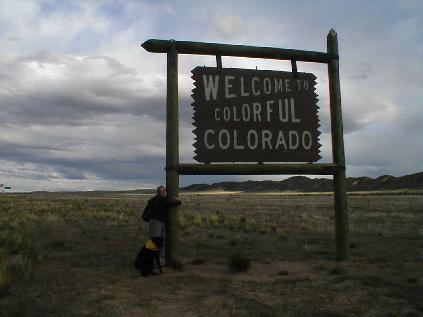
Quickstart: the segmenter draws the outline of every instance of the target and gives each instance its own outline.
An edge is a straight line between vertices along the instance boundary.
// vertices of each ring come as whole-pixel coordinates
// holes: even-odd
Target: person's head
[[[167,196],[167,191],[165,187],[164,186],[160,186],[157,188],[157,192],[156,193],[158,196],[165,197]]]

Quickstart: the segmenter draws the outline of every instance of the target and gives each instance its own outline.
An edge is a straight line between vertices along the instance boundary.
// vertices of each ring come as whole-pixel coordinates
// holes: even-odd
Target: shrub
[[[205,263],[205,259],[203,258],[195,257],[192,261],[191,263],[195,265],[200,265]]]
[[[329,274],[334,275],[346,274],[347,273],[345,269],[341,267],[336,267],[332,268],[329,272]]]
[[[225,223],[225,215],[218,212],[217,211],[219,225],[223,226]]]
[[[229,243],[231,246],[235,246],[239,244],[240,240],[239,237],[232,237],[229,242]]]
[[[49,243],[50,247],[50,248],[55,249],[64,249],[66,245],[66,244],[65,240],[59,239],[58,240],[54,240]]]
[[[225,237],[224,236],[222,233],[220,233],[216,235],[216,239],[221,240]]]
[[[197,215],[198,216],[193,217],[193,220],[192,225],[195,227],[199,227],[201,226],[203,222],[203,218],[201,216]]]
[[[218,224],[218,216],[214,215],[210,215],[208,219],[208,223],[212,226],[217,226]]]
[[[276,232],[278,227],[276,224],[271,224],[270,223],[269,228],[272,232]]]
[[[196,239],[194,243],[196,245],[194,246],[200,248],[206,246],[207,244],[207,240],[208,242],[207,238],[198,238],[200,239]]]
[[[186,229],[187,227],[187,225],[184,217],[180,217],[178,220],[179,229],[182,231]]]
[[[7,293],[9,288],[10,282],[10,275],[9,271],[8,264],[7,262],[0,262],[0,298],[4,297]]]
[[[279,241],[286,241],[289,237],[289,232],[285,231],[282,231],[280,232],[278,237]]]
[[[190,227],[189,229],[187,228],[183,230],[181,228],[181,236],[183,236],[187,237],[192,236],[192,230]]]
[[[245,228],[247,222],[246,218],[247,217],[243,215],[243,217],[242,215],[239,219],[239,228]]]
[[[228,263],[229,268],[234,272],[244,272],[248,270],[250,266],[250,259],[247,257],[243,255],[238,252],[235,252],[230,255]]]
[[[172,261],[171,266],[174,270],[178,271],[182,271],[183,269],[183,264],[180,260],[176,259]]]

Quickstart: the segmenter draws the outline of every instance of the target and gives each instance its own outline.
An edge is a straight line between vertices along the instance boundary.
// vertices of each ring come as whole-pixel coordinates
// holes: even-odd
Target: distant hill
[[[273,191],[321,192],[333,190],[333,183],[332,179],[318,178],[310,178],[303,176],[296,176],[280,181],[270,181],[272,180],[260,181],[230,182],[222,182],[210,184],[195,184],[184,187],[182,190],[187,192],[208,191],[218,191],[216,190],[229,191],[258,192]],[[347,178],[347,191],[363,191],[386,190],[411,189],[423,189],[423,172],[413,174],[400,177],[396,177],[389,175],[384,175],[377,178],[363,177],[351,177]]]

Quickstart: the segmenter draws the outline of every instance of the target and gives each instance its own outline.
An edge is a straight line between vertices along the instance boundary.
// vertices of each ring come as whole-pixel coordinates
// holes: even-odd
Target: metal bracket
[[[222,59],[221,55],[216,55],[216,61],[217,67],[218,69],[222,69]]]
[[[297,78],[298,74],[297,71],[297,67],[296,60],[291,60],[292,73],[293,73],[294,78]]]
[[[176,51],[176,41],[174,39],[170,39],[169,42],[170,43],[169,47],[170,49],[168,50],[175,49]]]

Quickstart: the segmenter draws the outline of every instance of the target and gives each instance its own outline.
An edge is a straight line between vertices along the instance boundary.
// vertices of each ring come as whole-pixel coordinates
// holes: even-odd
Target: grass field
[[[176,271],[166,266],[164,275],[143,278],[133,268],[133,261],[139,249],[147,238],[147,225],[139,221],[140,212],[149,196],[139,195],[88,193],[52,193],[48,194],[5,194],[0,196],[0,316],[299,316],[423,316],[422,211],[422,195],[349,195],[350,227],[350,259],[342,264],[334,260],[334,215],[332,195],[271,195],[221,194],[209,195],[181,194],[183,205],[180,209],[180,251],[184,268]],[[239,254],[252,262],[247,272],[233,273],[227,265],[232,254]]]

